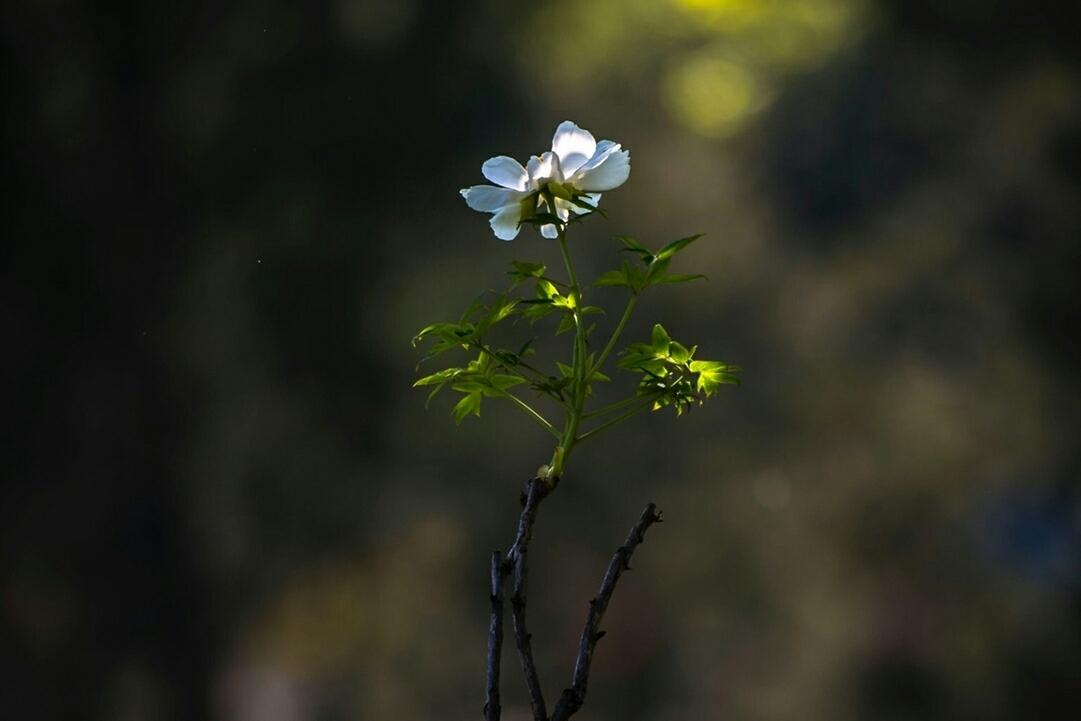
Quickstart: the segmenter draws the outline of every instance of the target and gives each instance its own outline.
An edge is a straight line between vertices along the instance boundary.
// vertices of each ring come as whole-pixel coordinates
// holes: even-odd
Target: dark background
[[[6,719],[444,720],[480,718],[488,550],[509,542],[520,485],[551,452],[535,427],[494,403],[455,431],[445,398],[425,412],[408,339],[424,323],[453,317],[479,289],[503,285],[510,259],[559,263],[556,247],[530,230],[505,245],[457,197],[489,155],[538,153],[564,118],[632,149],[631,181],[603,200],[611,215],[576,228],[572,249],[587,276],[613,263],[620,231],[652,244],[706,231],[674,269],[709,274],[710,282],[667,288],[648,299],[628,332],[640,338],[657,319],[709,356],[742,363],[746,381],[685,417],[643,417],[583,449],[539,520],[533,556],[533,622],[538,659],[550,699],[566,684],[581,619],[608,557],[647,499],[666,510],[612,604],[582,720],[1059,719],[1081,702],[1081,413],[1077,357],[1081,324],[1081,92],[1076,31],[1069,4],[844,0],[662,0],[379,2],[74,3],[59,0],[8,4],[4,12],[4,238],[0,284],[4,426],[0,441],[0,716]],[[505,718],[528,718],[513,654],[506,659]]]

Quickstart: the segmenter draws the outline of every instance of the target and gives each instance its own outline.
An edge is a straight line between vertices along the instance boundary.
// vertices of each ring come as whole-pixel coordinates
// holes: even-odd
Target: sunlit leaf
[[[454,406],[452,413],[458,425],[470,414],[480,417],[480,408],[482,400],[482,396],[480,392],[474,392],[466,395]]]
[[[703,236],[703,233],[694,235],[679,239],[666,245],[656,253],[657,260],[666,260],[672,257]]]

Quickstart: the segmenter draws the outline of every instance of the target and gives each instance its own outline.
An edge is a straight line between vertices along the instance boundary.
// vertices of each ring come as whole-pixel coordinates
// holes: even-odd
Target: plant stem
[[[637,293],[632,293],[628,301],[624,311],[608,342],[593,366],[589,370],[588,377],[592,377],[594,373],[602,369],[606,361],[613,350],[627,323],[635,307],[638,297]]]
[[[638,402],[644,397],[640,396],[632,396],[622,400],[582,414],[582,419],[584,420],[604,415],[621,409]]]
[[[535,421],[558,439],[562,436],[549,421],[527,403],[511,393],[505,390],[499,390],[500,394],[513,402]]]
[[[604,423],[577,437],[576,442],[582,442],[593,437],[647,409],[656,400],[656,396],[647,396],[642,399],[644,402],[624,413]]]
[[[576,442],[578,429],[581,419],[587,385],[586,352],[586,336],[580,310],[582,306],[582,292],[576,276],[566,240],[565,226],[557,226],[558,240],[564,263],[571,282],[571,294],[574,301],[572,312],[576,328],[573,367],[574,373],[573,398],[560,446],[556,449],[551,470],[553,476],[558,477],[562,475],[564,466],[571,453]]]

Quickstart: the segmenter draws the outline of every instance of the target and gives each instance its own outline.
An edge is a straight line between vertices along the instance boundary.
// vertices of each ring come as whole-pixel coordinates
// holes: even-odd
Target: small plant
[[[615,351],[641,297],[654,286],[691,282],[705,276],[669,273],[670,261],[702,236],[685,236],[654,251],[629,236],[618,237],[625,255],[618,268],[603,273],[590,285],[625,288],[626,306],[603,345],[596,341],[594,319],[606,313],[601,307],[587,304],[566,240],[569,227],[600,213],[601,193],[620,187],[630,176],[630,153],[611,140],[596,142],[589,132],[568,121],[557,126],[551,150],[531,158],[525,166],[504,155],[485,161],[481,173],[496,186],[478,185],[460,191],[471,209],[492,214],[490,224],[496,237],[508,241],[517,237],[523,225],[538,226],[542,236],[558,241],[566,277],[559,279],[542,263],[513,261],[508,290],[483,293],[456,321],[431,324],[414,336],[413,344],[430,344],[422,364],[451,352],[468,353],[465,364],[447,367],[419,378],[414,386],[431,388],[428,401],[446,388],[459,395],[452,412],[457,423],[480,412],[485,398],[508,401],[555,439],[553,454],[526,485],[516,537],[507,554],[493,553],[491,564],[491,601],[485,719],[494,721],[500,717],[499,679],[505,581],[513,574],[512,621],[535,721],[550,721],[533,658],[525,614],[528,548],[539,503],[556,489],[576,448],[639,413],[671,408],[678,414],[712,396],[721,385],[738,383],[739,367],[696,357],[698,347],[674,341],[662,325],[654,324],[650,338]],[[596,598],[592,599],[570,686],[563,691],[550,720],[565,721],[583,705],[595,642],[605,633],[598,628],[619,577],[648,527],[662,519],[653,504],[649,504],[611,561]],[[550,319],[554,336],[573,333],[569,356],[548,370],[535,361],[537,339],[533,334],[510,343],[495,340],[497,326],[537,327]],[[596,407],[593,385],[612,382],[604,370],[614,355],[621,370],[629,372],[634,380],[625,398]]]

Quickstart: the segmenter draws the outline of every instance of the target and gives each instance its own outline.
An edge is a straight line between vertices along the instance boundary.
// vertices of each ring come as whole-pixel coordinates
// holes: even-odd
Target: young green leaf
[[[671,340],[669,335],[662,325],[658,323],[653,326],[651,339],[654,350],[659,354],[668,355]]]
[[[460,424],[463,420],[471,414],[479,417],[482,398],[481,392],[471,392],[464,396],[454,407],[452,411],[456,424]]]
[[[700,274],[670,274],[668,275],[664,275],[652,281],[655,284],[671,284],[688,282],[700,279],[704,279],[708,280],[707,276]]]
[[[656,253],[657,260],[665,260],[669,259],[703,236],[703,233],[694,235],[679,239],[666,245]]]

